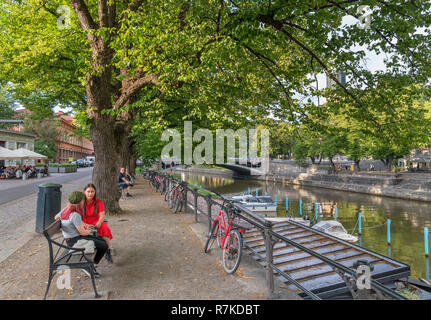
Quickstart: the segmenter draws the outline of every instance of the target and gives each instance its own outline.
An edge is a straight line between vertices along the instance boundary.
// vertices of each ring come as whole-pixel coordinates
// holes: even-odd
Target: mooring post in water
[[[265,196],[267,196],[267,192],[265,192]]]
[[[250,196],[251,191],[249,186],[248,189],[248,193]]]
[[[391,221],[389,218],[387,221],[387,241],[388,245],[391,245],[390,228]]]
[[[315,203],[315,219],[317,222],[318,218],[318,210],[319,206],[318,208],[318,203]]]
[[[429,283],[430,280],[429,273],[429,259],[430,258],[426,257],[425,262],[425,275],[426,279]]]
[[[426,226],[424,229],[424,238],[425,252],[425,256],[428,257],[429,255],[428,238],[428,229]]]
[[[334,212],[334,220],[337,221],[337,207],[335,207]]]
[[[288,210],[288,197],[286,197],[286,213]]]
[[[258,195],[258,190],[256,190],[256,198]]]
[[[361,235],[361,228],[362,230],[361,226],[362,218],[361,220],[362,216],[362,214],[363,213],[359,212],[358,217],[358,234]]]
[[[302,200],[299,200],[299,206],[300,216],[302,216]]]

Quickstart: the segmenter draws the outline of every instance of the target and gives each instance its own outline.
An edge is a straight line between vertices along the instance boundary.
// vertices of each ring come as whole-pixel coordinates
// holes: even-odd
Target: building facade
[[[74,131],[76,127],[73,123],[73,118],[69,116],[64,115],[60,112],[55,115],[59,119],[59,124],[57,128],[59,134],[56,140],[56,145],[58,149],[57,157],[56,161],[60,163],[77,160],[78,159],[84,158],[87,156],[94,156],[94,151],[92,142],[86,138],[74,135]]]
[[[67,115],[60,111],[60,112],[54,114],[54,121],[57,121],[56,128],[56,133],[55,144],[57,148],[57,153],[56,158],[51,160],[61,163],[72,161],[90,156],[94,156],[94,151],[92,142],[88,139],[77,135],[73,132],[77,128],[72,117]],[[9,129],[22,133],[24,129],[23,120],[12,120]],[[16,111],[16,117],[24,118],[30,115],[31,111],[24,109],[20,109]],[[45,120],[49,122],[53,120]],[[33,147],[34,145],[34,139],[33,141]]]
[[[32,134],[17,131],[0,129],[0,146],[12,150],[22,148],[34,151],[34,143],[36,136]],[[0,166],[15,166],[18,162],[14,160],[0,160]],[[33,165],[35,160],[24,160],[25,164],[29,164]]]

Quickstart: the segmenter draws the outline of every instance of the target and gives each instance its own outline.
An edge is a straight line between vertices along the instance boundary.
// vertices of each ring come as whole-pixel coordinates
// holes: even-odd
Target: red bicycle
[[[204,249],[205,253],[209,253],[216,239],[219,247],[222,249],[222,263],[225,270],[229,275],[235,272],[239,266],[241,259],[243,238],[241,234],[245,232],[245,228],[234,225],[233,221],[240,211],[229,204],[227,205],[228,219],[228,223],[226,224],[225,216],[223,211],[223,207],[226,200],[224,199],[223,205],[216,219],[214,220]]]

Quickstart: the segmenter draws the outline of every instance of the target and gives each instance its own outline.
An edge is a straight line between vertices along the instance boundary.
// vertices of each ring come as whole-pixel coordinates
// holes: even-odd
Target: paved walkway
[[[97,281],[98,290],[105,293],[107,299],[243,299],[265,299],[265,271],[248,256],[244,256],[236,274],[230,275],[226,274],[221,264],[221,254],[217,249],[211,254],[204,254],[203,249],[208,227],[203,223],[195,223],[193,214],[173,214],[168,208],[159,193],[154,192],[142,178],[138,178],[136,185],[132,190],[133,197],[119,202],[125,213],[118,216],[108,216],[109,224],[114,237],[112,244],[115,249],[114,264],[110,265],[103,259],[98,268],[102,275]],[[40,235],[34,234],[32,238],[19,249],[0,263],[0,299],[39,299],[43,298],[48,276],[48,252],[46,240]],[[70,299],[91,296],[92,289],[90,279],[78,270],[72,270],[72,290],[58,289],[56,285],[57,277],[53,280],[48,299]],[[277,282],[282,299],[297,299],[297,296],[287,290]]]

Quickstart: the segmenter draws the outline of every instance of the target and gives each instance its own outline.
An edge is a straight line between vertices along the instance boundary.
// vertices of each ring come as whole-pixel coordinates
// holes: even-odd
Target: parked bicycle
[[[243,234],[247,228],[238,226],[233,223],[234,219],[239,216],[240,210],[236,208],[226,199],[217,193],[223,200],[223,204],[218,214],[217,218],[213,221],[210,233],[204,249],[205,253],[209,253],[216,239],[219,247],[222,249],[222,262],[224,269],[228,274],[232,274],[236,271],[240,264],[242,252],[243,240]],[[222,207],[227,207],[227,219],[225,219],[225,215]],[[227,205],[225,206],[226,201]]]
[[[185,190],[186,184],[185,182],[180,182],[176,181],[174,182],[173,182],[170,188],[166,191],[165,196],[165,201],[169,203],[169,207],[174,211],[174,213],[180,212],[186,205],[186,194]]]

